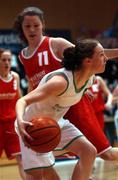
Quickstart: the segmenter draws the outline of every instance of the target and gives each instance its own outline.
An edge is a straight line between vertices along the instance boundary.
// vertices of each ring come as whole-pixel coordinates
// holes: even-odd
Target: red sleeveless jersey
[[[1,120],[6,121],[15,119],[16,115],[15,110],[15,105],[18,98],[18,94],[19,94],[17,82],[13,75],[11,75],[11,79],[8,81],[6,81],[1,78],[0,79],[0,122]]]
[[[33,89],[37,87],[40,81],[43,77],[46,74],[57,69],[61,68],[61,63],[60,65],[61,60],[56,57],[53,52],[50,43],[51,45],[51,38],[45,36],[41,43],[39,45],[35,50],[33,54],[31,56],[27,57],[23,53],[25,49],[21,51],[20,55],[19,53],[19,58],[21,62],[24,66],[25,71],[27,76],[33,87]]]
[[[92,93],[96,96],[95,97],[93,101],[92,99],[92,105],[94,109],[95,112],[99,112],[104,110],[105,108],[105,104],[103,96],[103,92],[101,88],[100,87],[98,80],[96,79],[94,83],[91,88]]]

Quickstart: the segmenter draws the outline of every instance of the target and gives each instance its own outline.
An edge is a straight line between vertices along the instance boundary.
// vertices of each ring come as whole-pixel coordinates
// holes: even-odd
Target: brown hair
[[[25,37],[22,29],[22,25],[24,18],[26,15],[33,16],[35,15],[38,16],[41,21],[43,25],[44,28],[45,26],[44,19],[43,14],[44,14],[42,10],[36,7],[28,7],[24,9],[23,10],[21,13],[19,13],[15,20],[14,25],[14,27],[13,27],[16,32],[16,34],[17,32],[20,38],[23,43],[27,43],[27,39]]]
[[[63,67],[64,67],[68,70],[75,70],[80,69],[83,63],[84,59],[88,57],[88,58],[92,58],[93,54],[94,54],[95,48],[99,43],[100,42],[94,39],[86,39],[82,40],[78,41],[78,42],[75,47],[70,47],[66,49],[65,50],[63,54],[64,56],[62,63]]]
[[[4,52],[10,52],[10,54],[12,54],[11,50],[7,49],[0,48],[0,58],[1,56]]]

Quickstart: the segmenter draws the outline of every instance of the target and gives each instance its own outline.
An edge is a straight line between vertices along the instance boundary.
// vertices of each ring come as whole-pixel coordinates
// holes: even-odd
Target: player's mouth
[[[9,69],[9,66],[7,65],[6,64],[5,69]]]
[[[37,36],[34,34],[29,35],[30,38],[33,38]]]

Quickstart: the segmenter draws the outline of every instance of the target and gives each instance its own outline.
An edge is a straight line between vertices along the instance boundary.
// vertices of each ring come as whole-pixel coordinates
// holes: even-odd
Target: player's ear
[[[92,62],[91,58],[86,58],[86,63],[90,64]]]
[[[90,65],[92,62],[91,58],[85,58],[84,63],[86,65]]]

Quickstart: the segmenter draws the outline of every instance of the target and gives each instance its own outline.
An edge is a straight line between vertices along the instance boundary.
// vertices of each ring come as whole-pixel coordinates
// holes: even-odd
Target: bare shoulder
[[[51,38],[51,47],[55,55],[59,58],[63,58],[63,53],[66,48],[74,46],[74,44],[73,44],[67,40],[63,38],[58,37],[56,38]]]
[[[11,71],[12,75],[17,79],[19,79],[19,74],[17,72]]]
[[[55,38],[51,38],[51,43],[53,47],[53,45],[57,46],[55,45],[60,46],[65,46],[66,48],[72,46],[74,46],[74,44],[73,44],[67,40],[63,38],[59,37]]]
[[[47,85],[48,83],[48,91],[49,89],[52,94],[54,92],[55,95],[58,95],[62,93],[66,90],[68,86],[68,82],[67,81],[63,75],[64,74],[60,75],[62,74],[58,75],[54,75],[50,80],[49,78]]]

